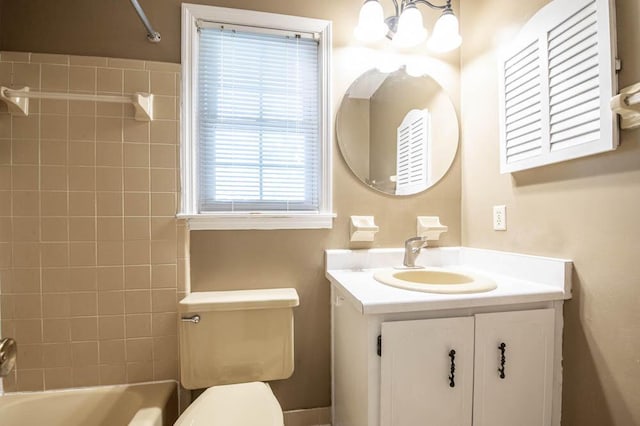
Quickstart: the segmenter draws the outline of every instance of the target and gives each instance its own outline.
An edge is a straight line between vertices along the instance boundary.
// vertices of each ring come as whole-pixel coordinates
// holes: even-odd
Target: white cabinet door
[[[473,378],[474,317],[457,318],[391,322],[382,322],[381,397],[381,426],[415,426],[422,425],[471,426],[471,410]]]
[[[473,426],[549,426],[551,421],[552,386],[554,349],[554,309],[548,309],[476,315]]]

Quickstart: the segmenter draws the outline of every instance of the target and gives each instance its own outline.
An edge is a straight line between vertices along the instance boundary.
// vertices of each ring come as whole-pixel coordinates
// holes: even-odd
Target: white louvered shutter
[[[285,34],[281,32],[253,30],[208,23],[199,27],[197,100],[198,200],[198,212],[263,212],[318,211],[321,173],[321,147],[319,127],[320,94],[318,41],[310,35]]]
[[[397,130],[396,195],[407,195],[422,191],[429,186],[429,175],[430,171],[429,152],[429,112],[426,110],[412,110],[407,113]]]
[[[500,99],[501,137],[500,152],[502,173],[513,172],[611,150],[618,146],[618,132],[615,115],[610,110],[609,101],[617,91],[617,78],[615,72],[615,35],[613,31],[613,8],[608,0],[555,0],[543,8],[527,23],[514,43],[503,52],[500,62]]]

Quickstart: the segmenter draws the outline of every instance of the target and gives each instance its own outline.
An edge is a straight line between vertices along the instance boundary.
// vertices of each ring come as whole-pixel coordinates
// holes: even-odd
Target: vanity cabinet
[[[381,426],[409,426],[423,424],[428,418],[428,424],[454,426],[539,426],[550,425],[553,360],[554,311],[549,309],[481,314],[467,317],[385,322],[381,323]]]

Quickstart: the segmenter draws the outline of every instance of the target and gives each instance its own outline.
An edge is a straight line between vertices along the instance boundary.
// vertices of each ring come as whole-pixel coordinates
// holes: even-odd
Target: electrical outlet
[[[496,230],[502,231],[506,230],[506,205],[497,205],[493,207],[493,229]]]

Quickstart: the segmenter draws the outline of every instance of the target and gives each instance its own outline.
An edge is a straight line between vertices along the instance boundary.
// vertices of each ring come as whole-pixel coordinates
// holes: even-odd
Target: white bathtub
[[[169,381],[141,384],[106,386],[54,391],[6,394],[0,397],[0,426],[29,426],[33,425],[62,426],[118,426],[122,425],[139,426],[171,426],[178,416],[177,389],[176,382]]]

